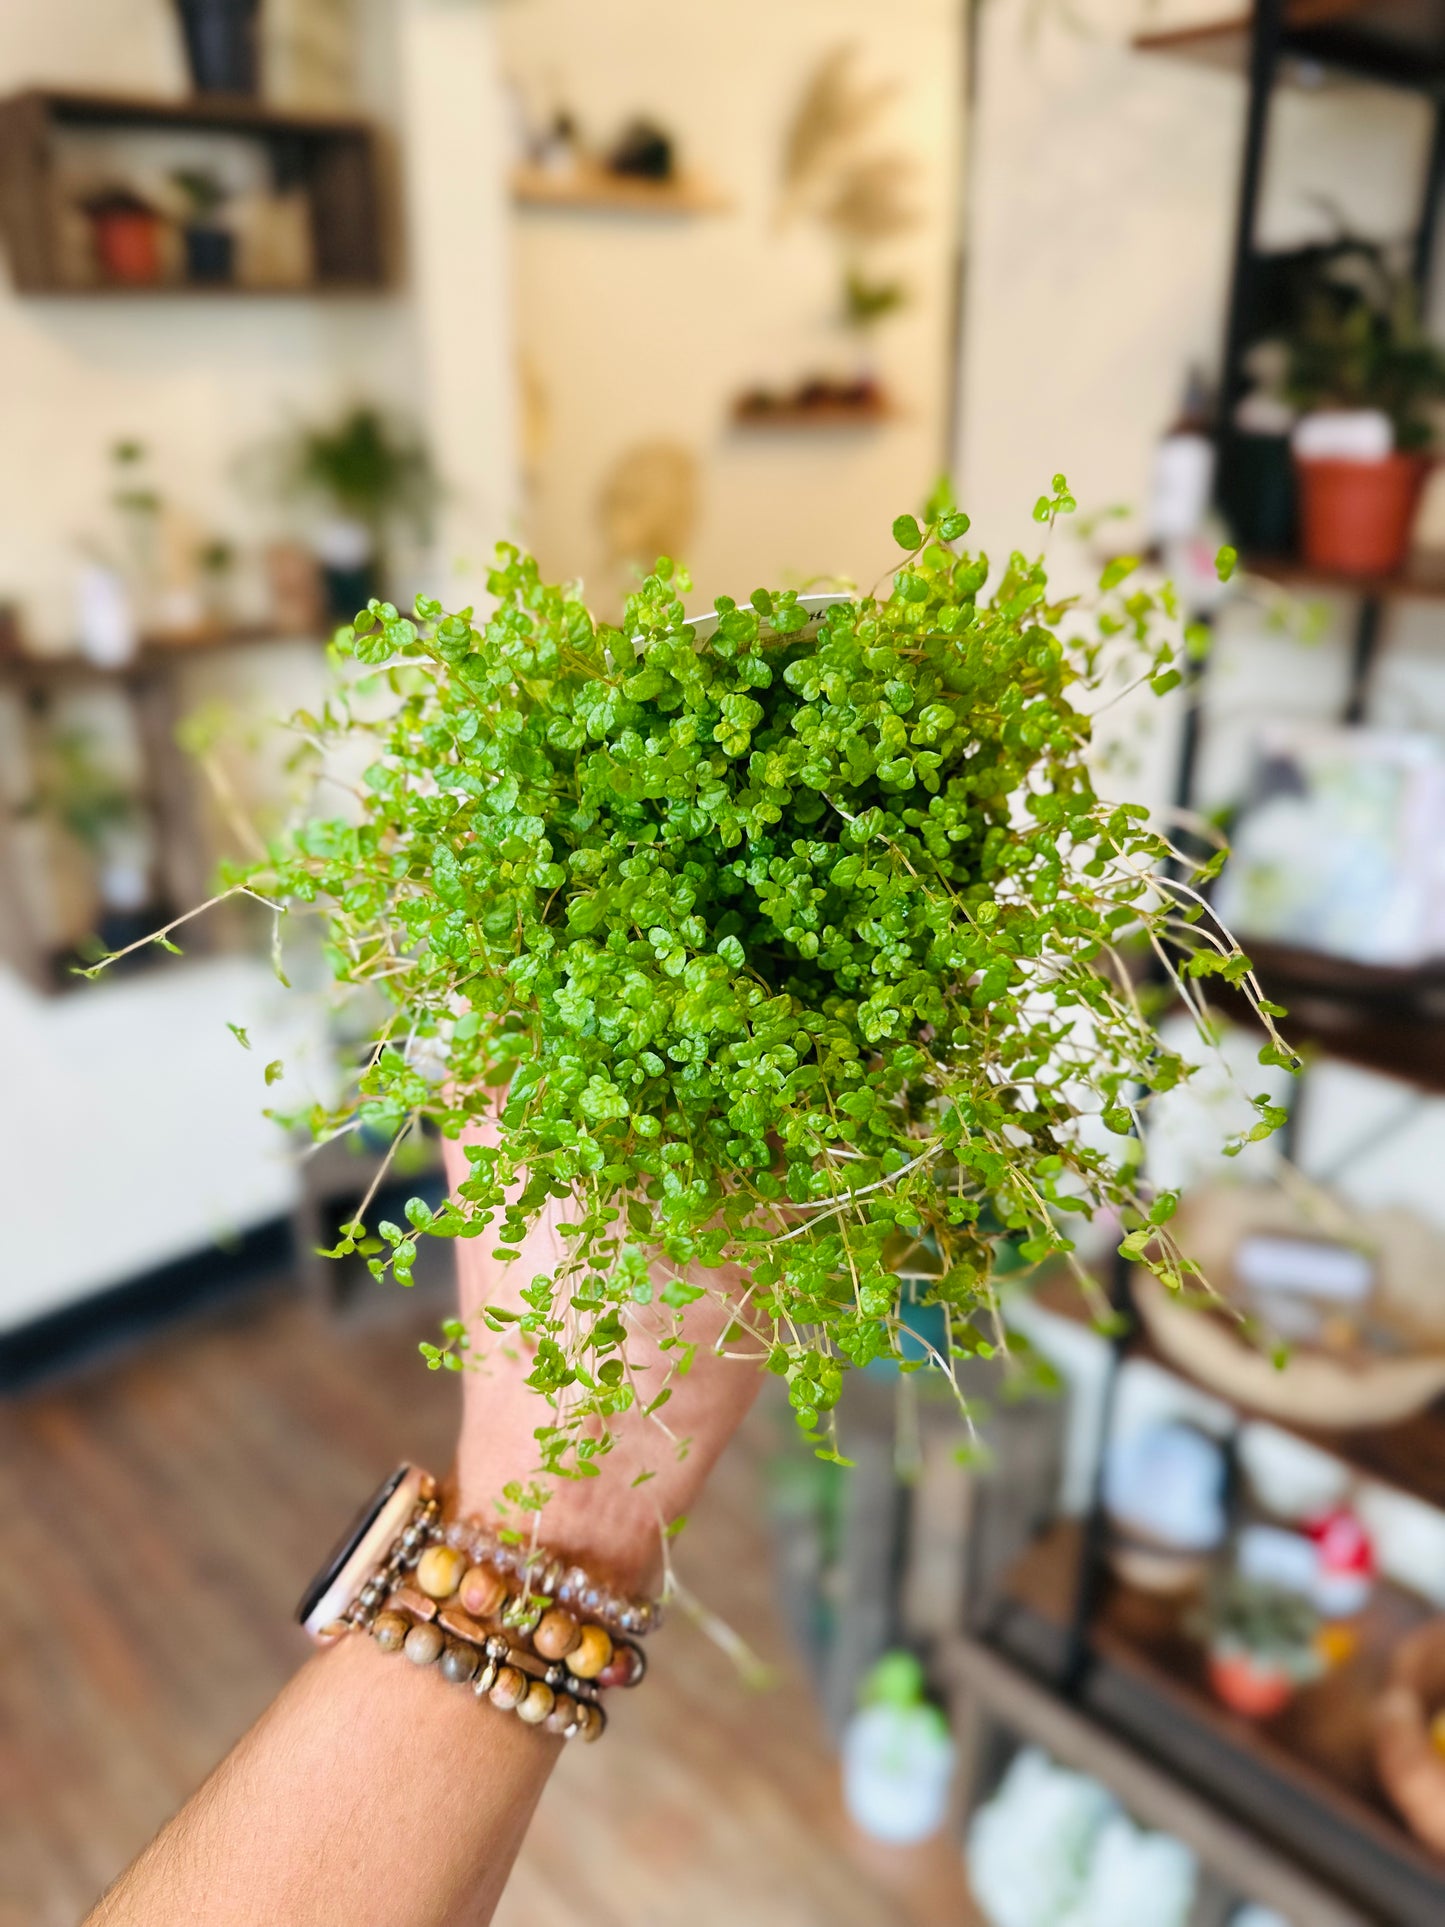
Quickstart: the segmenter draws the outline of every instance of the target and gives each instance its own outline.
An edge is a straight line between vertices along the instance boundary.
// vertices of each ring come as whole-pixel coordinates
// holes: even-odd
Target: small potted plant
[[[103,281],[126,285],[155,285],[162,279],[161,220],[156,207],[126,185],[101,189],[85,198],[80,204],[90,223],[96,262]]]
[[[366,774],[338,816],[333,785],[227,887],[272,907],[281,959],[290,912],[321,914],[332,971],[375,1017],[375,1044],[335,1103],[297,1118],[322,1136],[369,1127],[398,1145],[428,1120],[446,1141],[453,1194],[368,1227],[364,1204],[336,1247],[409,1284],[421,1235],[488,1239],[487,1252],[520,1256],[515,1298],[492,1295],[422,1348],[433,1369],[480,1369],[493,1345],[525,1349],[538,1399],[537,1478],[514,1502],[535,1507],[559,1478],[588,1478],[635,1398],[629,1344],[647,1332],[671,1376],[646,1407],[659,1455],[684,1449],[671,1399],[698,1344],[682,1320],[695,1305],[738,1370],[776,1374],[819,1455],[845,1460],[835,1414],[847,1374],[880,1359],[935,1374],[971,1424],[959,1366],[998,1347],[997,1247],[1028,1267],[1052,1258],[1074,1265],[1077,1217],[1122,1223],[1121,1253],[1178,1288],[1193,1268],[1168,1231],[1177,1198],[1142,1187],[1138,1151],[1151,1097],[1192,1074],[1143,1017],[1120,945],[1152,944],[1210,1045],[1200,981],[1220,973],[1252,1001],[1267,1034],[1263,1061],[1292,1066],[1248,964],[1195,894],[1223,857],[1194,864],[1148,823],[1144,806],[1102,799],[1090,774],[1091,710],[1122,673],[1173,690],[1183,646],[1170,593],[1130,581],[1134,564],[1110,562],[1091,611],[1052,590],[1043,561],[1015,551],[998,571],[962,546],[969,518],[942,498],[893,522],[894,556],[876,592],[812,596],[767,589],[689,616],[680,572],[664,558],[611,627],[509,544],[500,547],[484,619],[418,597],[413,617],[374,601],[335,642],[391,704],[334,702],[300,726],[329,769],[332,746]],[[524,1240],[560,1210],[561,1261],[528,1267]],[[1260,1096],[1233,1149],[1276,1128],[1284,1110]],[[935,1265],[921,1293],[898,1270],[898,1249],[927,1248]],[[1075,506],[1061,475],[1033,512],[1048,525]]]
[[[283,494],[308,503],[321,512],[311,537],[323,573],[328,611],[333,618],[342,619],[381,593],[386,582],[389,541],[399,526],[409,526],[419,539],[425,535],[438,488],[426,446],[369,404],[357,404],[330,425],[300,427],[282,450],[280,484]]]
[[[1318,1613],[1307,1598],[1233,1572],[1213,1589],[1198,1629],[1207,1641],[1209,1683],[1221,1702],[1247,1719],[1268,1719],[1282,1710],[1302,1685],[1318,1677],[1325,1668],[1316,1640],[1321,1626]]]
[[[1423,332],[1414,284],[1382,248],[1348,238],[1326,252],[1305,293],[1298,324],[1288,343],[1287,395],[1301,413],[1293,435],[1299,497],[1301,549],[1307,561],[1323,569],[1358,574],[1389,574],[1404,563],[1436,432],[1430,406],[1445,395],[1445,358]]]
[[[233,279],[235,244],[234,234],[214,218],[228,197],[226,188],[215,174],[205,169],[182,168],[172,171],[171,181],[182,197],[186,212],[181,227],[187,281],[203,285],[227,284]]]

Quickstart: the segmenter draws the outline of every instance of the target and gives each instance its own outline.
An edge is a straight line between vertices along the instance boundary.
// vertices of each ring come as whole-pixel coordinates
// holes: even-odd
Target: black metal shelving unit
[[[1079,1524],[1047,1531],[984,1588],[975,1627],[989,1650],[1018,1665],[1095,1730],[1140,1746],[1195,1795],[1241,1822],[1273,1851],[1371,1918],[1406,1927],[1445,1919],[1445,1872],[1360,1782],[1336,1785],[1312,1760],[1220,1713],[1204,1687],[1179,1676],[1180,1653],[1132,1640],[1107,1569],[1101,1466],[1119,1369],[1140,1346],[1126,1266],[1119,1263],[1112,1283],[1117,1322],[1100,1436],[1100,1465],[1090,1510]],[[1251,16],[1185,30],[1142,35],[1134,43],[1144,53],[1197,60],[1241,74],[1248,88],[1220,378],[1221,455],[1244,379],[1255,293],[1270,258],[1257,245],[1258,217],[1275,99],[1280,86],[1327,71],[1350,79],[1412,90],[1428,98],[1434,115],[1411,257],[1417,284],[1429,289],[1445,180],[1445,0],[1260,0]],[[1445,1093],[1445,998],[1440,971],[1373,971],[1271,946],[1249,946],[1268,993],[1293,1006],[1290,1039],[1406,1080],[1422,1091]],[[1358,603],[1342,723],[1362,723],[1392,601],[1445,593],[1445,577],[1417,566],[1387,580],[1317,575],[1301,564],[1262,558],[1257,571],[1293,586],[1353,595]],[[1207,652],[1188,669],[1172,800],[1184,811],[1193,807],[1208,716],[1209,658]],[[1415,1456],[1406,1452],[1394,1482],[1408,1485]]]

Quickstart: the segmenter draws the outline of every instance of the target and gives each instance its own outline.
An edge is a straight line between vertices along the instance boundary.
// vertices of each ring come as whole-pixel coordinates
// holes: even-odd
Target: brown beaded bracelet
[[[500,1710],[514,1712],[520,1720],[561,1738],[594,1742],[606,1729],[606,1715],[583,1681],[570,1680],[571,1691],[562,1691],[561,1668],[548,1666],[535,1654],[510,1643],[504,1635],[489,1632],[463,1613],[445,1610],[435,1617],[418,1616],[412,1609],[415,1598],[436,1613],[435,1605],[423,1595],[410,1595],[404,1609],[398,1599],[375,1617],[369,1629],[379,1649],[386,1653],[402,1652],[418,1668],[436,1664],[443,1677],[456,1684],[470,1684],[478,1699],[485,1698]]]

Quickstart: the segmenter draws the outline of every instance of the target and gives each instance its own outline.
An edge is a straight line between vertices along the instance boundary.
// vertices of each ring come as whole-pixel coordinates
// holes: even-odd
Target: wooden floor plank
[[[442,1465],[449,1452],[457,1387],[420,1366],[415,1339],[433,1329],[439,1306],[404,1302],[363,1322],[337,1323],[290,1294],[270,1293],[154,1343],[136,1357],[0,1409],[0,1904],[0,1927],[69,1927],[256,1716],[305,1654],[289,1615],[299,1587],[369,1486],[400,1456]],[[689,1585],[770,1661],[778,1683],[763,1693],[742,1685],[730,1661],[695,1627],[679,1622],[660,1637],[647,1689],[620,1708],[603,1751],[564,1755],[497,1918],[512,1927],[885,1927],[904,1915],[887,1882],[862,1873],[837,1803],[836,1774],[812,1700],[775,1614],[762,1487],[769,1415],[763,1411],[720,1471],[679,1549]]]

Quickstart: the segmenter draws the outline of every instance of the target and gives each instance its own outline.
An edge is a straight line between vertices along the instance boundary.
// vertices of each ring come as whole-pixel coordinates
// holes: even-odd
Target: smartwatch
[[[313,1639],[325,1644],[370,1618],[389,1592],[416,1563],[432,1537],[441,1510],[436,1480],[419,1468],[403,1462],[381,1485],[365,1504],[309,1584],[297,1608],[296,1619]]]

